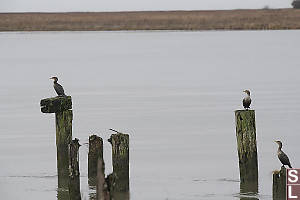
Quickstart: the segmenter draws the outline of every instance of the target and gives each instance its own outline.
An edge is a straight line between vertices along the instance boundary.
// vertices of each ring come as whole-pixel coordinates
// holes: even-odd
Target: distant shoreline
[[[0,31],[89,31],[111,31],[134,30],[223,30],[273,30],[300,29],[300,9],[267,9],[245,10],[222,10],[200,11],[147,11],[125,12],[81,12],[59,13],[0,13]]]

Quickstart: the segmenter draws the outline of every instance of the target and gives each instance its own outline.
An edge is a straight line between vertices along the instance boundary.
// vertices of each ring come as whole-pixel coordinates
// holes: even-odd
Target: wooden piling
[[[272,188],[273,200],[281,200],[286,198],[286,168],[283,166],[282,166],[280,171],[274,171],[273,174],[273,186]]]
[[[97,173],[97,185],[96,189],[97,193],[97,200],[106,200],[110,199],[119,200],[129,200],[129,135],[121,133],[112,129],[111,130],[118,133],[116,134],[112,134],[109,140],[112,146],[112,152],[113,172],[105,178],[103,157],[98,156]]]
[[[130,199],[129,190],[125,191],[123,190],[121,191],[119,187],[121,183],[122,185],[123,180],[118,177],[117,177],[116,173],[113,172],[106,177],[105,180],[104,185],[103,183],[103,179],[98,179],[98,186],[99,188],[97,192],[99,191],[100,192],[99,194],[103,196],[103,195],[107,195],[106,198],[109,196],[111,200],[128,200]],[[103,200],[102,198],[98,198],[97,200]],[[129,178],[128,181],[129,183]]]
[[[99,200],[110,200],[110,195],[108,183],[107,179],[105,179],[104,167],[103,163],[104,165],[103,159],[99,158],[97,162],[97,172],[98,170],[97,176],[97,180],[96,195],[96,199]]]
[[[43,113],[54,113],[61,112],[63,111],[72,109],[72,101],[71,96],[56,96],[58,97],[46,98],[48,99],[43,99],[40,101],[41,111]]]
[[[113,176],[115,180],[113,186],[113,193],[122,192],[128,192],[129,190],[129,135],[127,134],[119,133],[119,132],[116,134],[112,134],[109,140],[107,140],[111,143],[112,147],[112,156],[113,172]]]
[[[105,167],[103,157],[103,141],[101,137],[95,135],[91,135],[89,138],[89,144],[88,163],[88,175],[89,183],[93,184],[93,183],[97,182],[93,180],[95,180],[97,176],[97,168],[98,170],[97,163],[100,162],[101,162],[101,170],[104,174],[104,169]]]
[[[68,146],[70,143],[72,139],[72,121],[73,117],[72,110],[68,110],[56,113],[56,136],[57,156],[57,160],[58,176],[61,177],[67,177],[68,175],[68,163],[69,159],[68,150]]]
[[[236,110],[235,113],[236,131],[237,145],[239,161],[240,177],[241,186],[245,183],[249,184],[251,181],[251,185],[255,187],[253,188],[258,188],[258,169],[257,150],[256,135],[255,114],[255,110]],[[256,190],[252,192],[257,192]]]
[[[57,158],[58,187],[66,188],[68,184],[68,174],[69,176],[68,169],[69,163],[68,146],[72,139],[72,121],[73,117],[72,108],[72,101],[71,96],[60,96],[51,98],[42,99],[40,103],[42,113],[55,113],[56,133]]]
[[[76,137],[69,145],[69,191],[70,199],[73,200],[81,200],[80,189],[80,180],[79,161],[79,153],[78,155],[79,148],[81,145],[80,146],[79,141]]]

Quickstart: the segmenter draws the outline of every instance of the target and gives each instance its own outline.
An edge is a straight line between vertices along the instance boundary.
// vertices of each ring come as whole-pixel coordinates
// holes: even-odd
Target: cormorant
[[[281,150],[282,146],[282,142],[280,141],[274,141],[279,145],[277,153],[279,159],[283,165],[283,166],[286,165],[288,165],[291,169],[292,167],[289,160],[288,156]]]
[[[54,86],[53,84],[55,90],[59,97],[60,96],[65,96],[64,90],[62,86],[58,83],[57,84],[58,78],[56,77],[51,77],[50,80],[51,78],[54,82]]]
[[[250,92],[251,91],[247,90],[242,91],[248,95],[243,99],[243,106],[247,111],[250,107],[251,101],[250,95]]]

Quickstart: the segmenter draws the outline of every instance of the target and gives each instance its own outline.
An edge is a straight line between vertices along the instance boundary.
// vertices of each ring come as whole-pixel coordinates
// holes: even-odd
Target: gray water
[[[251,89],[253,101],[252,107],[256,110],[257,135],[259,162],[259,193],[255,196],[260,199],[271,199],[272,187],[272,171],[280,168],[281,165],[276,156],[277,145],[273,141],[278,139],[283,141],[285,151],[289,156],[293,166],[299,169],[300,163],[296,156],[300,153],[298,146],[299,134],[300,107],[299,103],[300,87],[299,31],[295,31],[173,32],[156,32],[58,32],[36,33],[0,33],[0,67],[1,71],[0,86],[0,187],[1,199],[17,200],[30,199],[35,200],[39,199],[50,200],[56,199],[57,191],[55,133],[54,115],[40,113],[39,99],[55,96],[50,76],[58,76],[67,94],[73,97],[73,137],[77,137],[83,145],[80,150],[81,191],[83,199],[87,199],[95,190],[90,190],[87,184],[87,171],[88,135],[98,134],[105,139],[110,137],[109,127],[130,134],[130,186],[131,200],[160,200],[241,199],[234,121],[234,110],[242,108],[243,89]],[[111,172],[111,155],[110,144],[105,141],[104,152],[107,174]]]

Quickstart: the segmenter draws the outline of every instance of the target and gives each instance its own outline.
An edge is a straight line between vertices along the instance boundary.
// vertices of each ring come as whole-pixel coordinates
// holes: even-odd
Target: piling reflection
[[[119,200],[129,200],[130,198],[129,192],[114,192],[112,196],[114,198],[112,199]]]
[[[98,192],[100,189],[102,194],[98,194],[98,195],[102,195],[97,198],[97,192],[96,194],[97,187],[96,179],[92,179],[91,181],[90,178],[88,182],[89,184],[89,189],[90,191],[89,196],[89,200],[100,200],[98,199],[105,200],[113,199],[116,200],[129,200],[130,198],[130,191],[126,192],[110,191],[109,194],[111,196],[107,196],[107,192],[105,195],[103,192],[103,188],[98,188]],[[96,185],[94,185],[95,183]]]
[[[89,178],[88,181],[89,189],[92,190],[96,190],[97,180],[97,178],[95,177],[91,178]]]
[[[240,197],[240,200],[260,200],[258,198],[254,197]]]
[[[89,200],[94,200],[98,199],[96,197],[96,190],[97,180],[94,176],[93,178],[89,178],[88,180],[89,192],[90,190],[89,195]]]
[[[257,198],[258,192],[258,182],[256,181],[252,181],[254,182],[241,182],[240,185],[240,199],[243,200],[259,200],[258,196]]]
[[[68,178],[62,177],[59,176],[58,179],[57,197],[57,200],[69,200],[70,198],[68,186],[68,182],[69,182]]]

